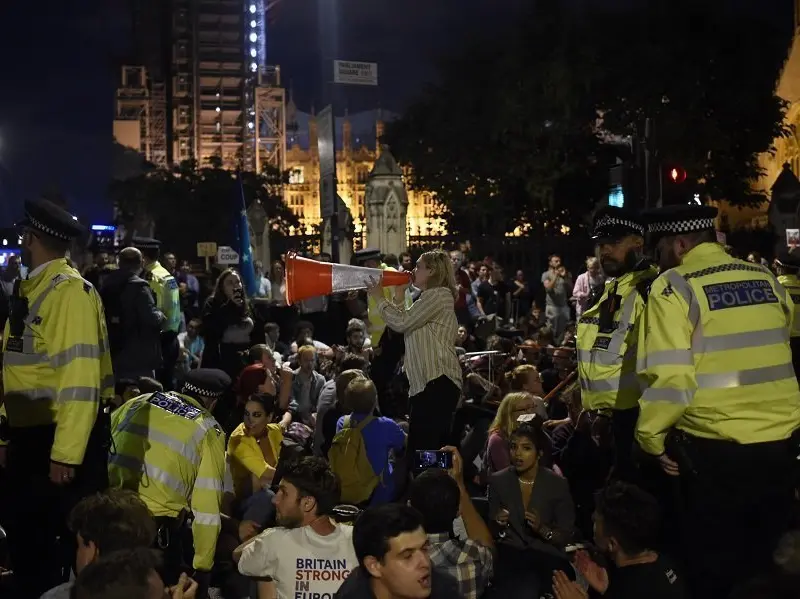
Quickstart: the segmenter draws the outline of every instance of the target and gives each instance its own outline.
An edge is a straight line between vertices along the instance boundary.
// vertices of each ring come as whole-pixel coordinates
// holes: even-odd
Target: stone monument
[[[353,219],[350,211],[341,197],[337,193],[339,235],[340,263],[345,264],[350,264],[353,252]],[[322,251],[332,255],[331,219],[326,217],[323,221],[322,238]]]
[[[367,242],[366,247],[377,248],[384,254],[393,254],[398,256],[407,250],[407,223],[408,197],[403,180],[401,168],[387,147],[382,145],[380,154],[369,175],[365,193]]]

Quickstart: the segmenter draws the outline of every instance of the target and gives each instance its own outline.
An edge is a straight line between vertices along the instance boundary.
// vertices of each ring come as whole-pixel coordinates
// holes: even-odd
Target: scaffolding
[[[150,128],[150,110],[151,104],[145,67],[125,65],[121,69],[121,82],[116,94],[115,120],[114,133],[118,142],[141,153],[147,160],[151,160],[151,149],[149,132]],[[133,127],[125,127],[125,123],[137,123],[136,134],[133,134]]]
[[[286,167],[286,103],[285,90],[280,84],[280,67],[268,67],[259,71],[258,83],[255,89],[254,122],[255,138],[254,142],[255,152],[255,167],[258,172],[262,172],[268,167],[274,167],[283,172]]]
[[[167,122],[166,113],[167,109],[166,92],[166,85],[162,82],[150,81],[150,95],[151,99],[150,114],[150,123],[148,135],[150,150],[150,156],[149,161],[159,167],[167,168]]]

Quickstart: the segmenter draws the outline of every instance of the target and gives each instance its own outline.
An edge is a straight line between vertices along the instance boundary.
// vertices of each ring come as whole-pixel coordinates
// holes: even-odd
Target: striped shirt
[[[419,300],[406,309],[402,306],[395,305],[383,299],[378,300],[377,307],[385,323],[393,330],[405,334],[405,370],[409,380],[411,397],[421,393],[428,383],[444,375],[454,382],[460,390],[462,386],[462,370],[456,354],[455,344],[458,326],[454,308],[454,297],[447,287],[438,287],[422,292]]]

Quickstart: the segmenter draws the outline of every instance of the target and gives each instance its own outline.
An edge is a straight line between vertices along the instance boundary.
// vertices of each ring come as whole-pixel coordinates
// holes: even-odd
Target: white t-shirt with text
[[[309,526],[294,529],[274,528],[262,532],[253,542],[243,549],[238,565],[239,572],[246,576],[262,578],[269,577],[274,581],[278,599],[331,599],[352,570],[358,566],[352,542],[352,527],[337,524],[333,533],[323,536],[318,534]]]

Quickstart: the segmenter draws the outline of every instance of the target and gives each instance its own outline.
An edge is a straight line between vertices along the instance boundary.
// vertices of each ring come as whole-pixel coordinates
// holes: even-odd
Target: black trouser
[[[791,470],[793,462],[792,442],[786,441],[743,445],[731,442],[703,439],[683,434],[675,445],[681,470],[681,527],[683,552],[693,596],[713,598],[728,596],[732,588],[770,565],[772,553],[780,536],[789,526],[793,497]]]
[[[67,580],[75,560],[75,535],[67,530],[67,520],[72,507],[86,496],[105,490],[108,486],[107,462],[109,439],[108,415],[101,414],[91,433],[82,465],[75,468],[75,476],[71,483],[61,486],[50,483],[50,453],[54,438],[55,425],[9,429],[8,462],[8,489],[2,490],[9,495],[9,519],[7,528],[10,554],[17,588],[16,599],[37,598],[47,590]]]
[[[792,361],[796,377],[800,380],[800,337],[790,337],[790,346],[792,353]]]
[[[614,463],[610,474],[611,478],[633,483],[638,481],[637,471],[633,457],[635,430],[640,408],[636,407],[631,409],[621,410],[613,410],[612,415],[612,427],[614,442]]]
[[[444,446],[452,443],[451,432],[453,418],[460,396],[460,390],[453,381],[443,375],[427,383],[423,391],[410,398],[411,405],[408,442],[409,456],[410,461],[415,459],[414,452],[418,450],[437,450]]]
[[[157,372],[157,378],[166,391],[172,390],[174,385],[175,368],[180,354],[180,349],[177,334],[171,331],[161,333],[162,366]]]

